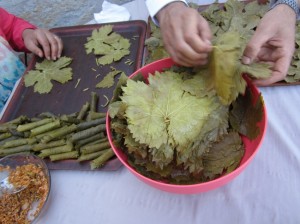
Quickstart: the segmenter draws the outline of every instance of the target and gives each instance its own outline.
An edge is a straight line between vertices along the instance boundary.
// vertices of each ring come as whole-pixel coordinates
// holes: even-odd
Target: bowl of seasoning
[[[0,206],[0,223],[35,223],[46,209],[46,206],[50,192],[51,182],[50,174],[47,166],[41,158],[32,154],[17,154],[15,155],[9,155],[0,159],[0,179],[1,183],[0,190],[0,197],[1,201]]]

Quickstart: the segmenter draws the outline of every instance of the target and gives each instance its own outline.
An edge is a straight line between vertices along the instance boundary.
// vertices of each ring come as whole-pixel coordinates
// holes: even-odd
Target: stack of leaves
[[[114,156],[113,152],[106,136],[106,122],[105,113],[96,112],[98,97],[95,92],[91,92],[91,101],[84,104],[79,112],[68,115],[54,115],[50,113],[43,113],[38,116],[33,118],[29,118],[25,116],[21,116],[11,121],[0,125],[0,157],[20,153],[33,153],[43,158],[48,158],[52,161],[71,159],[77,159],[77,162],[90,161],[91,170],[103,166],[108,160]]]
[[[202,182],[216,178],[224,173],[234,170],[239,164],[244,152],[243,144],[239,135],[240,129],[244,130],[243,134],[254,139],[257,135],[257,123],[261,118],[263,105],[261,97],[256,105],[252,104],[252,95],[250,91],[245,96],[239,95],[238,101],[232,105],[222,103],[215,89],[211,87],[211,77],[206,70],[193,70],[182,68],[173,68],[162,72],[156,72],[155,75],[150,75],[146,83],[139,77],[133,80],[121,77],[112,102],[109,107],[109,114],[111,118],[111,126],[115,145],[123,150],[128,156],[128,162],[139,172],[148,177],[166,181],[170,183],[193,183]],[[247,103],[240,104],[240,100]]]
[[[114,32],[113,31],[113,25],[105,25],[97,30],[93,30],[92,35],[87,38],[87,42],[85,45],[87,55],[93,52],[96,55],[101,57],[96,59],[99,64],[104,65],[110,64],[117,61],[121,60],[125,56],[130,54],[129,47],[130,49],[130,44],[129,40]]]
[[[34,92],[37,92],[41,94],[48,93],[50,92],[53,86],[52,82],[50,81],[54,80],[62,84],[67,82],[68,81],[72,80],[72,70],[69,66],[72,61],[72,59],[64,56],[60,58],[56,61],[45,60],[40,63],[36,63],[35,68],[35,70],[32,70],[28,72],[29,73],[24,76],[24,82],[26,87],[33,86],[34,86]]]
[[[222,5],[216,2],[203,9],[203,6],[198,6],[192,3],[191,7],[198,9],[200,14],[208,21],[213,34],[213,38],[212,43],[214,44],[224,35],[229,32],[235,33],[236,37],[229,42],[232,46],[235,45],[239,47],[242,53],[246,44],[253,34],[260,20],[268,10],[270,6],[260,4],[256,1],[245,2],[236,0],[228,0]],[[168,57],[168,53],[164,49],[159,27],[158,29],[151,20],[150,23],[151,30],[150,37],[146,40],[146,44],[148,52],[148,55],[146,59],[146,64],[162,58]],[[300,62],[299,64],[300,56],[300,23],[297,21],[296,34],[296,41],[295,45],[296,47],[289,71],[284,81],[290,83],[300,81]],[[260,70],[251,74],[256,78],[262,78],[260,75]],[[239,54],[238,60],[241,58]],[[227,58],[223,57],[222,60]]]
[[[150,63],[157,60],[164,58],[169,57],[169,55],[166,51],[164,47],[160,30],[151,20],[149,24],[150,25],[150,29],[151,31],[150,36],[147,40],[146,38],[145,44],[147,47],[147,52],[148,54],[146,58],[146,64]]]

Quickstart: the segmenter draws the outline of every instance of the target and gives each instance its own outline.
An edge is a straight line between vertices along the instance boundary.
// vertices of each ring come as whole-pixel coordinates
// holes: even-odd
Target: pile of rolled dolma
[[[84,104],[79,112],[67,115],[54,115],[48,112],[42,113],[32,119],[25,116],[21,116],[15,119],[0,125],[0,157],[18,153],[33,153],[42,158],[48,158],[52,161],[71,159],[75,159],[79,162],[90,160],[91,169],[95,169],[104,165],[114,154],[107,139],[106,134],[105,121],[106,123],[105,113],[96,112],[98,95],[93,91],[91,94],[91,101]]]

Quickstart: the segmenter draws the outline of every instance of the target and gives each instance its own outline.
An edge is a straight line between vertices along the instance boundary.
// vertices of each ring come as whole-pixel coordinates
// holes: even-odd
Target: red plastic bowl
[[[116,155],[126,168],[127,168],[138,178],[147,184],[158,189],[169,192],[173,193],[182,194],[194,194],[209,191],[215,189],[224,185],[229,182],[241,173],[252,160],[257,152],[264,138],[266,131],[267,119],[267,115],[265,106],[263,106],[264,111],[262,119],[258,124],[260,131],[260,135],[255,139],[251,141],[247,137],[241,136],[245,146],[245,152],[240,164],[235,170],[228,174],[222,176],[216,179],[206,182],[196,184],[184,185],[180,185],[164,183],[156,180],[151,179],[140,174],[132,167],[128,164],[127,160],[127,156],[118,148],[114,146],[111,132],[110,127],[110,118],[107,113],[106,120],[106,125],[107,135],[111,146]],[[166,59],[158,60],[141,68],[131,75],[129,78],[131,78],[140,73],[146,78],[148,77],[149,73],[153,73],[156,71],[161,71],[174,65],[174,62],[169,58]],[[253,92],[254,97],[258,97],[259,93],[258,89],[248,80],[248,87]]]

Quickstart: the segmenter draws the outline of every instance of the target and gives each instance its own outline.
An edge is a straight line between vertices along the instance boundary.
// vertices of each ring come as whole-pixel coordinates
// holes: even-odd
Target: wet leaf
[[[224,105],[228,105],[235,100],[239,93],[243,93],[246,87],[246,83],[243,78],[239,69],[240,64],[239,60],[240,50],[240,43],[239,34],[235,32],[227,32],[217,38],[214,49],[211,54],[211,58],[209,64],[209,68],[211,76],[211,85],[213,85],[221,101]]]
[[[209,179],[213,179],[223,174],[224,172],[229,173],[235,169],[239,165],[242,158],[244,154],[244,150],[242,142],[239,134],[235,132],[232,132],[225,136],[223,140],[214,144],[208,152],[204,154],[203,159],[203,164],[204,168],[203,172],[205,177]]]
[[[258,99],[253,99],[252,93],[248,88],[244,96],[242,95],[239,96],[236,101],[232,103],[232,109],[230,112],[229,120],[231,125],[233,128],[235,130],[241,134],[248,137],[250,139],[254,139],[259,135],[260,131],[259,127],[258,126],[258,122],[261,121],[263,114],[263,101],[261,97],[261,95],[259,95]]]

